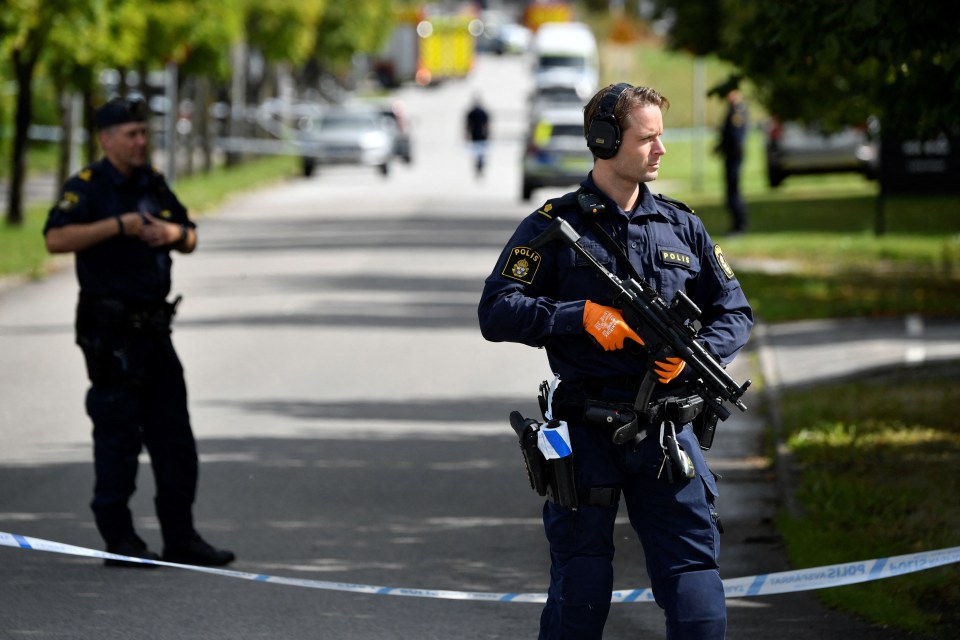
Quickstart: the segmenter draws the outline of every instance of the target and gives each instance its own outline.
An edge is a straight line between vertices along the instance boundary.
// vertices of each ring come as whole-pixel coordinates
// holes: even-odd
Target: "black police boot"
[[[151,560],[159,560],[160,558],[157,554],[147,548],[146,543],[135,534],[115,544],[108,544],[106,549],[108,553],[140,558]],[[115,559],[104,559],[104,566],[108,567],[127,568],[145,568],[150,569],[155,568],[159,565],[148,563],[140,563]]]
[[[199,534],[195,533],[191,537],[185,540],[165,544],[162,557],[164,561],[181,564],[187,564],[205,566],[224,566],[235,560],[235,554],[228,550],[217,549],[202,539]]]

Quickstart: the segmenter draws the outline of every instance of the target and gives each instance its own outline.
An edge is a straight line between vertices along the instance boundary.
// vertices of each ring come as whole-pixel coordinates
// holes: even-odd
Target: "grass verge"
[[[960,546],[960,510],[956,509],[960,478],[953,470],[960,464],[960,414],[955,410],[960,400],[960,362],[952,361],[880,372],[850,382],[784,393],[780,407],[787,441],[799,466],[797,497],[803,511],[803,517],[780,516],[778,524],[794,566],[815,566]],[[901,628],[933,638],[953,637],[960,617],[960,567],[952,565],[883,580],[820,591],[817,595],[829,605],[852,611],[880,624]]]

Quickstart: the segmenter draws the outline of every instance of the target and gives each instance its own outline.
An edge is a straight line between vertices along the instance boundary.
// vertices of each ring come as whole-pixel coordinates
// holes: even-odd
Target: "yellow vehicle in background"
[[[535,33],[542,24],[550,22],[568,22],[574,20],[574,8],[570,2],[551,0],[542,1],[538,0],[533,0],[524,7],[522,21],[523,25]]]
[[[472,11],[463,11],[453,14],[436,11],[429,4],[416,8],[400,8],[395,15],[395,25],[388,44],[374,62],[374,70],[383,85],[387,87],[396,87],[407,81],[415,81],[423,87],[443,80],[467,77],[473,67],[476,53],[476,36],[482,32],[482,25]]]

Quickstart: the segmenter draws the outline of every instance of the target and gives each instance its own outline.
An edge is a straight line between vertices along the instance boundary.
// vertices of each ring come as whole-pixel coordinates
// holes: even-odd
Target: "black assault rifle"
[[[580,243],[581,237],[567,221],[557,217],[545,231],[531,241],[531,248],[536,249],[556,240],[570,246],[607,279],[613,293],[613,305],[623,311],[626,322],[645,339],[648,352],[657,356],[650,359],[650,363],[669,352],[683,359],[699,379],[688,384],[692,391],[703,399],[720,420],[726,420],[731,412],[722,404],[729,401],[742,411],[748,409],[740,399],[751,384],[749,379],[740,386],[696,339],[696,328],[692,325],[702,312],[683,291],[678,291],[670,305],[642,278],[638,281],[632,278],[622,280],[608,270],[587,250]],[[647,370],[637,404],[638,409],[648,401],[654,385],[654,374]]]

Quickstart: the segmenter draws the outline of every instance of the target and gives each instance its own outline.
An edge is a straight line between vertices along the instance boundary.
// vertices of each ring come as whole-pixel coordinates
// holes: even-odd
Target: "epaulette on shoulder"
[[[536,211],[537,214],[549,220],[553,220],[553,212],[552,214],[554,208],[553,201],[549,200]]]
[[[92,164],[86,166],[73,176],[80,180],[85,182],[89,182],[93,177],[96,171],[96,164]]]
[[[680,210],[688,213],[695,214],[695,211],[683,202],[673,199],[662,194],[654,194],[654,198],[661,201],[666,203]]]
[[[548,200],[536,212],[537,214],[549,220],[552,220],[556,214],[557,210],[561,210],[570,204],[570,200],[571,194],[565,194],[565,195]]]

